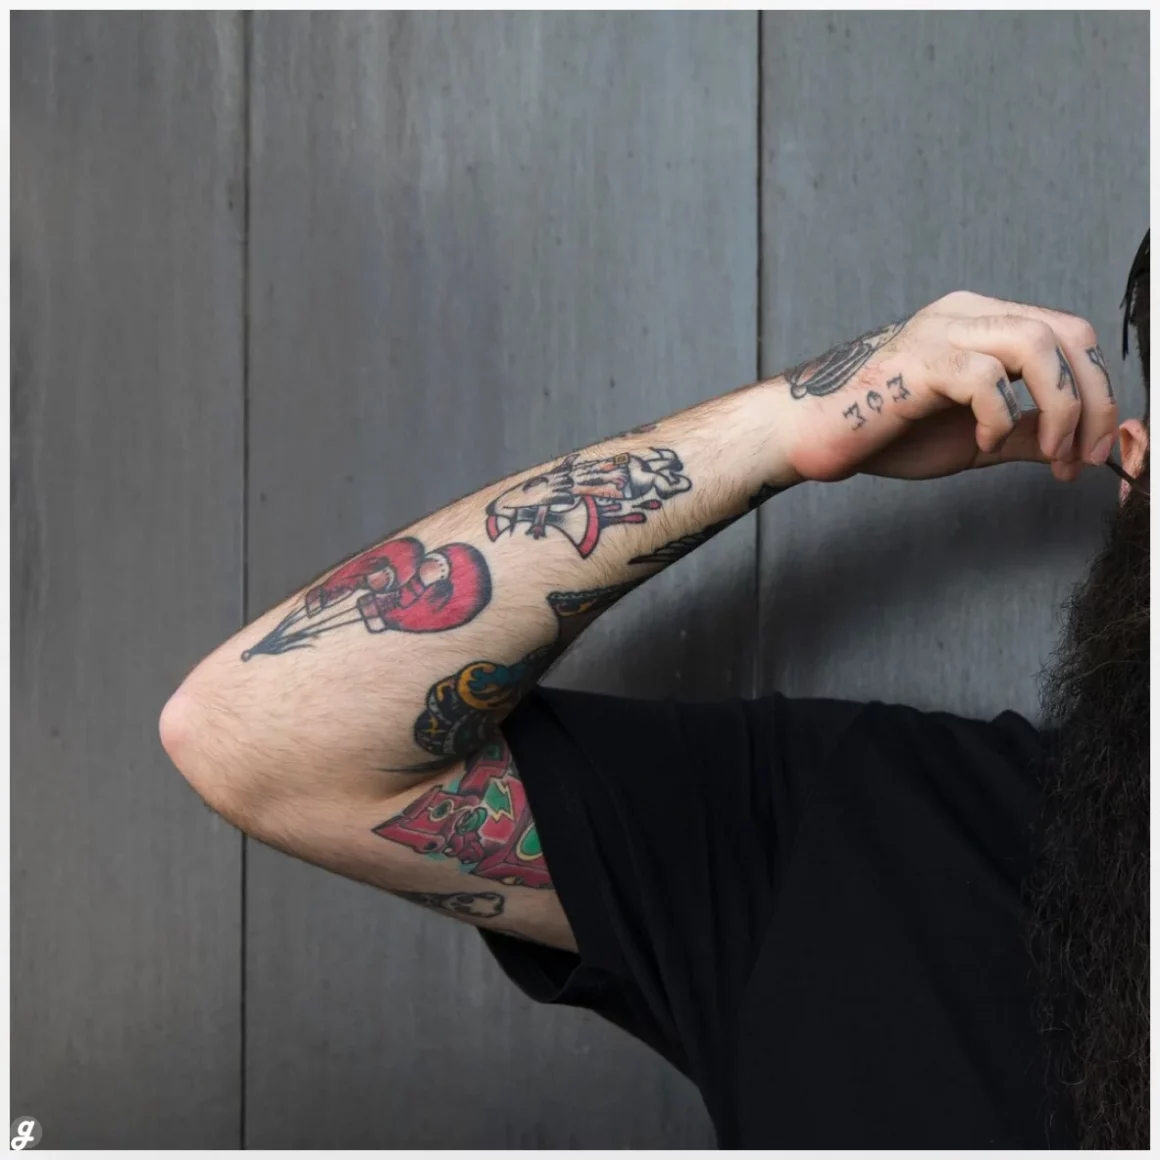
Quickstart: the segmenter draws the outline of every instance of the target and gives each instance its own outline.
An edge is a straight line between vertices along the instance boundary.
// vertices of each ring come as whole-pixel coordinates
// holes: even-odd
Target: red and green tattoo
[[[463,771],[428,789],[397,815],[373,828],[374,834],[406,847],[440,864],[455,863],[465,873],[505,885],[551,889],[551,884],[524,788],[505,742],[499,739],[488,743],[468,760]]]

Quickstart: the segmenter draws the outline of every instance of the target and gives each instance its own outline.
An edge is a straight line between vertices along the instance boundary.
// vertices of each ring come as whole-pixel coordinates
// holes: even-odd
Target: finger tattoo
[[[1017,422],[1020,412],[1019,406],[1009,382],[1005,377],[998,380],[995,385],[1005,404],[1010,421],[1013,425]]]
[[[1059,375],[1057,386],[1059,390],[1070,390],[1073,398],[1078,399],[1079,395],[1075,377],[1071,367],[1061,347],[1055,346],[1059,364]]]
[[[1115,403],[1115,398],[1110,376],[1104,356],[1100,347],[1097,345],[1086,349],[1086,354],[1090,362],[1099,369],[1104,376],[1108,400]]]

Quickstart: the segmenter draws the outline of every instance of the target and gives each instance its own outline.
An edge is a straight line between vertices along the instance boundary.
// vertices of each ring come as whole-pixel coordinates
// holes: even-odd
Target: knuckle
[[[980,375],[985,375],[992,384],[1000,379],[1008,380],[1008,374],[1007,369],[1002,360],[992,355],[983,355],[981,359],[979,369]]]
[[[943,361],[943,368],[946,373],[955,377],[963,377],[971,371],[973,361],[971,352],[960,349],[951,349],[944,354]]]
[[[1077,345],[1085,349],[1098,345],[1098,338],[1094,326],[1087,320],[1073,316],[1070,321],[1069,338]]]
[[[941,297],[934,305],[947,310],[958,310],[974,302],[979,297],[974,293],[964,289],[960,289],[948,293]]]

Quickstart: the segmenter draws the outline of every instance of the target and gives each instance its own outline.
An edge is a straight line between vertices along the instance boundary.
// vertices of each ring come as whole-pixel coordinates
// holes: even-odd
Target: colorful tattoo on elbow
[[[486,531],[493,542],[503,534],[514,535],[518,526],[525,526],[527,535],[540,540],[552,528],[568,538],[582,558],[594,552],[603,529],[614,524],[642,524],[669,499],[693,487],[676,452],[666,448],[651,448],[647,454],[621,453],[598,459],[580,459],[580,453],[572,453],[544,474],[527,479],[504,492],[487,506]]]
[[[319,636],[337,629],[361,625],[367,632],[378,633],[390,630],[414,633],[441,632],[469,623],[489,602],[491,594],[490,574],[482,554],[468,543],[451,543],[428,552],[420,540],[405,536],[367,549],[340,566],[322,581],[308,589],[300,604],[284,617],[268,634],[241,655],[244,662],[259,654],[275,655],[311,645]]]
[[[469,755],[496,735],[500,722],[533,687],[565,645],[571,642],[587,622],[603,612],[641,581],[573,592],[550,592],[546,598],[557,619],[558,639],[510,664],[478,659],[430,686],[425,707],[414,723],[413,737],[418,747],[445,760],[390,771],[424,773],[449,761]]]
[[[441,864],[455,862],[463,872],[505,885],[551,889],[551,883],[524,789],[505,743],[498,739],[487,744],[467,762],[463,772],[424,792],[399,814],[373,828],[374,833]]]

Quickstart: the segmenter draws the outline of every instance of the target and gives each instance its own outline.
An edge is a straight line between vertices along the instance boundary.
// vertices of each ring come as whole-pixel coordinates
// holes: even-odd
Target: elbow
[[[251,832],[256,824],[258,778],[243,756],[245,749],[238,736],[238,724],[227,710],[191,688],[188,679],[167,701],[160,716],[159,731],[162,746],[176,768],[207,806],[243,831]]]
[[[185,773],[188,762],[188,739],[191,734],[192,717],[194,710],[191,697],[182,686],[169,698],[162,711],[159,723],[159,731],[161,743],[167,755],[180,772]]]

